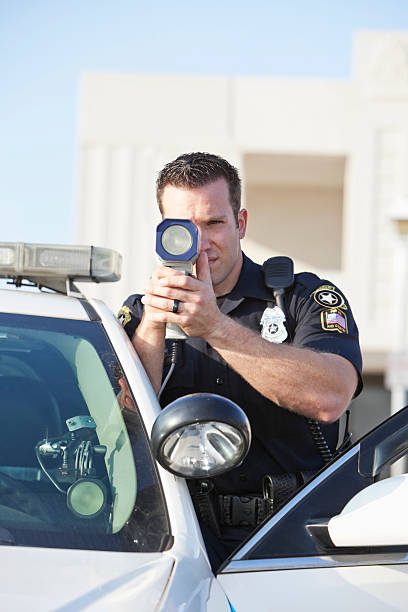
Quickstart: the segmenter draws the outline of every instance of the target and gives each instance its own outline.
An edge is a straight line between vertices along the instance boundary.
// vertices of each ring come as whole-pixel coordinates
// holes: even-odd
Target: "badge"
[[[123,306],[120,310],[117,316],[117,318],[123,327],[125,327],[127,323],[131,322],[131,313],[129,307],[125,306]]]
[[[344,298],[341,293],[332,286],[326,285],[321,286],[312,293],[315,301],[321,306],[325,308],[339,308],[343,310],[347,310],[347,306],[345,304]]]
[[[345,313],[337,308],[332,309],[323,311],[321,314],[321,320],[322,328],[326,331],[336,331],[340,333],[348,333],[347,324],[347,317]]]
[[[284,324],[286,320],[284,313],[277,305],[272,308],[268,306],[263,313],[260,323],[262,326],[261,337],[269,341],[276,343],[282,343],[288,336],[286,328]]]

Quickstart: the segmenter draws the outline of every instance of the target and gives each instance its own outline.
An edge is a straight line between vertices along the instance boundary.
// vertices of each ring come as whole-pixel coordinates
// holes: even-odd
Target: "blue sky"
[[[156,0],[151,3],[127,0],[12,0],[0,0],[0,75],[1,79],[0,112],[0,207],[3,221],[0,240],[18,240],[30,242],[75,242],[74,225],[77,162],[76,129],[79,77],[83,72],[170,73],[350,78],[353,34],[356,30],[408,30],[408,0],[337,0],[223,1],[208,0],[204,3]]]

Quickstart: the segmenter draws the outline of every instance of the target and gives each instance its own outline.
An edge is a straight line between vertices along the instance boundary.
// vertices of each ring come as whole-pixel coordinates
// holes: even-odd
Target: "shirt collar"
[[[273,299],[272,292],[266,287],[263,276],[262,267],[251,260],[243,252],[243,263],[238,281],[226,298],[220,310],[225,314],[232,311],[236,306],[246,298],[253,298],[268,301]]]

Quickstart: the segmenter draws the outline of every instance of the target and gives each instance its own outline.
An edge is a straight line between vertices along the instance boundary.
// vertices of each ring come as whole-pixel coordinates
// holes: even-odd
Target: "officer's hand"
[[[146,287],[146,293],[141,300],[149,309],[149,320],[159,323],[177,323],[189,336],[207,338],[218,325],[222,324],[222,315],[217,307],[216,300],[212,285],[210,270],[206,253],[201,253],[196,264],[197,277],[187,276],[181,272],[165,266],[159,268]],[[179,301],[178,313],[173,313],[174,299]]]
[[[144,309],[141,326],[148,334],[152,333],[156,336],[158,334],[165,334],[165,322],[160,320],[160,318],[152,316],[153,314],[161,313],[161,309],[154,306],[153,303],[154,300],[149,298],[155,296],[155,288],[165,272],[163,268],[165,267],[162,266],[154,271],[151,278],[146,285],[145,290],[145,294],[141,300],[144,305]]]

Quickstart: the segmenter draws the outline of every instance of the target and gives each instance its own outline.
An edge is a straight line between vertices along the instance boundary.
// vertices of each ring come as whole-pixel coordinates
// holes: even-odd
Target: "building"
[[[78,135],[80,152],[77,241],[115,248],[124,255],[123,280],[116,285],[100,287],[99,295],[115,310],[129,293],[140,291],[156,261],[154,250],[155,227],[159,219],[154,193],[155,177],[162,166],[182,152],[194,150],[210,151],[225,156],[240,169],[245,185],[244,204],[250,212],[248,234],[243,246],[248,255],[260,262],[278,253],[294,257],[295,271],[310,270],[339,285],[349,295],[360,330],[365,366],[366,391],[353,410],[357,431],[364,431],[389,412],[389,394],[382,385],[388,352],[405,343],[395,309],[401,290],[401,270],[395,262],[400,242],[397,225],[391,218],[396,207],[408,213],[408,32],[360,32],[355,36],[352,79],[342,80],[150,75],[87,74],[82,79]],[[359,415],[364,413],[364,425]]]

